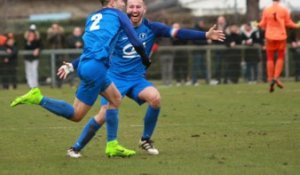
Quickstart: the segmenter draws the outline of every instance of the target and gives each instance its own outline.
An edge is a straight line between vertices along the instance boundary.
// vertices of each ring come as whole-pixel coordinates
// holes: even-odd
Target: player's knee
[[[77,123],[81,121],[83,117],[77,117],[75,116],[71,118],[72,121]]]
[[[151,97],[149,102],[150,106],[154,107],[155,108],[161,107],[160,106],[161,98],[159,94],[157,94]]]
[[[110,106],[116,108],[118,108],[121,104],[121,100],[122,100],[121,96],[116,98],[113,100],[114,101],[110,103]]]
[[[83,119],[84,115],[84,114],[77,111],[76,110],[72,118],[69,119],[74,122],[79,122]]]

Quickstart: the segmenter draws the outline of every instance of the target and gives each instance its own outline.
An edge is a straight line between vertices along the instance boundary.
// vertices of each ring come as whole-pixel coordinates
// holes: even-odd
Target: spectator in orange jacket
[[[272,92],[274,91],[274,85],[276,84],[279,88],[283,88],[283,85],[279,79],[280,76],[283,69],[286,44],[287,35],[286,28],[287,27],[291,28],[295,28],[300,27],[300,21],[297,25],[291,20],[290,15],[288,9],[280,4],[280,0],[273,0],[272,5],[264,9],[263,13],[262,18],[258,25],[266,31],[265,35],[266,39],[267,63],[267,69],[268,81],[270,82],[270,86],[269,91]],[[274,54],[277,50],[277,60],[274,64]]]
[[[6,43],[7,39],[7,37],[3,35],[0,35],[0,46],[4,45]]]

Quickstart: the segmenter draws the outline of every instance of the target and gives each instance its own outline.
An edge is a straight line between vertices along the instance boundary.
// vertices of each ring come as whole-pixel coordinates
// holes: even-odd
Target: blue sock
[[[142,140],[145,140],[150,139],[156,126],[156,125],[160,110],[160,108],[154,108],[150,106],[149,106],[147,110],[146,114],[144,118],[144,131],[143,133]]]
[[[40,103],[41,106],[51,112],[55,114],[63,117],[67,119],[68,119],[72,118],[74,114],[74,110],[73,106],[66,102],[61,100],[58,100],[46,97],[43,97],[42,101]]]
[[[117,138],[118,126],[118,110],[116,109],[108,109],[106,112],[106,121],[107,137],[107,142],[114,140],[118,139]]]
[[[80,136],[74,145],[72,146],[75,151],[79,151],[84,148],[87,143],[93,138],[96,132],[100,129],[101,125],[97,123],[94,117],[92,118],[91,118],[84,128]]]

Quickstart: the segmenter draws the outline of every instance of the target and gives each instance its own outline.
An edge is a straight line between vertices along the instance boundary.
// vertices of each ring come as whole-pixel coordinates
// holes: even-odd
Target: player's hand
[[[208,32],[206,32],[206,37],[207,39],[216,40],[223,42],[225,39],[225,35],[223,31],[221,30],[216,30],[216,23],[214,26],[210,28]]]
[[[61,79],[66,79],[67,75],[72,72],[74,72],[74,69],[72,64],[68,62],[66,62],[64,61],[62,66],[58,69],[57,76]]]
[[[149,59],[144,59],[142,60],[143,66],[144,64],[147,70],[149,68],[151,64],[151,60],[148,58]]]

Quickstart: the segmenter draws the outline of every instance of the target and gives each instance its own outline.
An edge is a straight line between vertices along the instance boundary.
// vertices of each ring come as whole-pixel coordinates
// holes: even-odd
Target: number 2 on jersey
[[[97,14],[96,14],[91,17],[91,21],[93,22],[90,28],[90,31],[99,30],[100,28],[100,23],[99,25],[101,18],[102,20],[102,15],[103,14],[99,13]]]

